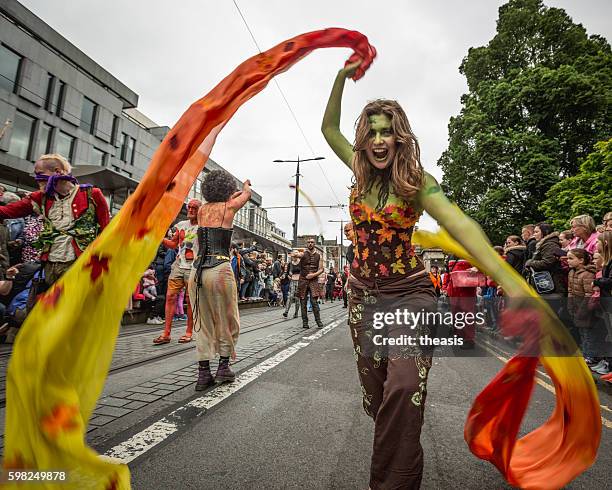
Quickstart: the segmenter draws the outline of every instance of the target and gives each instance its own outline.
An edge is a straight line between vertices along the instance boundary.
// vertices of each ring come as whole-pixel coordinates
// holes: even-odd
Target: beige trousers
[[[194,319],[194,327],[193,332],[196,342],[197,361],[213,360],[217,355],[235,358],[235,348],[239,335],[239,319],[237,289],[235,278],[229,262],[225,262],[212,268],[202,269],[201,287],[197,288],[196,279],[197,270],[193,269],[189,278],[188,291]]]

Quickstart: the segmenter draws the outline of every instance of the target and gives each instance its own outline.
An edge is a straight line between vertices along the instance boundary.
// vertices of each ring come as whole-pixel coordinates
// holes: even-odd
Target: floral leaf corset
[[[396,198],[390,198],[381,210],[377,210],[359,199],[354,188],[351,194],[349,207],[354,227],[354,236],[353,241],[355,257],[351,265],[351,273],[356,277],[366,282],[392,280],[408,276],[423,269],[423,265],[421,261],[416,255],[411,242],[413,228],[422,214],[406,203]]]

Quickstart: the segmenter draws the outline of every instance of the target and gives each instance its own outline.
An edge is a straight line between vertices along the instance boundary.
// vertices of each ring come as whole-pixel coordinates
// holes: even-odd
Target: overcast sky
[[[500,0],[366,1],[362,0],[338,1],[236,0],[262,51],[298,34],[327,27],[342,27],[361,31],[378,50],[378,57],[363,79],[346,85],[341,129],[350,142],[354,139],[353,125],[366,101],[380,97],[397,99],[403,107],[420,142],[423,167],[437,178],[442,178],[436,163],[447,144],[447,127],[450,117],[460,112],[460,97],[468,89],[457,69],[470,47],[486,44],[494,34]],[[138,109],[158,124],[172,126],[191,103],[205,94],[232,70],[257,50],[232,0],[163,0],[21,0],[23,4],[140,96]],[[210,157],[241,179],[251,178],[253,188],[263,196],[264,207],[292,205],[294,165],[271,163],[275,159],[291,159],[324,156],[327,160],[303,164],[301,187],[317,205],[347,203],[351,174],[330,150],[320,132],[320,124],[333,79],[350,52],[343,48],[317,50],[277,79],[305,133],[313,154],[293,119],[274,83],[244,105],[227,125],[218,138]],[[564,8],[575,22],[582,23],[590,34],[598,33],[610,39],[612,4],[609,0],[547,0],[546,5]],[[323,232],[331,240],[339,234],[339,224],[327,221],[348,218],[347,210],[318,208],[323,230],[310,209],[300,209],[299,234]],[[269,210],[269,216],[291,239],[292,209]],[[432,218],[423,217],[419,226],[434,230]]]

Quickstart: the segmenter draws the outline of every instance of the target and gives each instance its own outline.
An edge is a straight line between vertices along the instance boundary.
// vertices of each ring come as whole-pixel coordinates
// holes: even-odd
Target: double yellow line
[[[500,351],[510,357],[512,354],[508,352],[480,337],[478,340],[480,347],[487,351],[504,364],[510,359],[501,355],[496,351]],[[553,385],[536,376],[535,380],[537,384],[541,386],[555,395],[555,389]],[[601,415],[602,425],[608,429],[612,429],[612,421]],[[612,413],[612,410],[606,405],[599,405],[604,413],[605,412]],[[539,369],[538,369],[536,373],[550,380],[551,378],[546,373]]]

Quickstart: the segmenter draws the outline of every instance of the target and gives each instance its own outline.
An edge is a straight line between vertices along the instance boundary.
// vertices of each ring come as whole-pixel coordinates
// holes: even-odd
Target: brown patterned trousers
[[[421,308],[431,311],[435,310],[435,293],[431,282],[426,275],[403,283],[400,288],[396,284],[389,292],[379,288],[369,288],[352,276],[349,282],[349,324],[363,397],[363,406],[367,414],[373,418],[375,426],[369,485],[372,490],[393,489],[418,489],[421,483],[423,468],[423,452],[420,440],[421,429],[424,419],[427,379],[432,360],[431,352],[409,347],[378,347],[373,342],[373,337],[383,331],[374,329],[367,317],[369,309],[380,303],[384,304],[399,297],[409,298],[411,308]],[[414,336],[416,332],[405,327],[392,326],[383,333],[387,337],[399,337],[407,334]],[[418,326],[417,332],[423,333]]]

